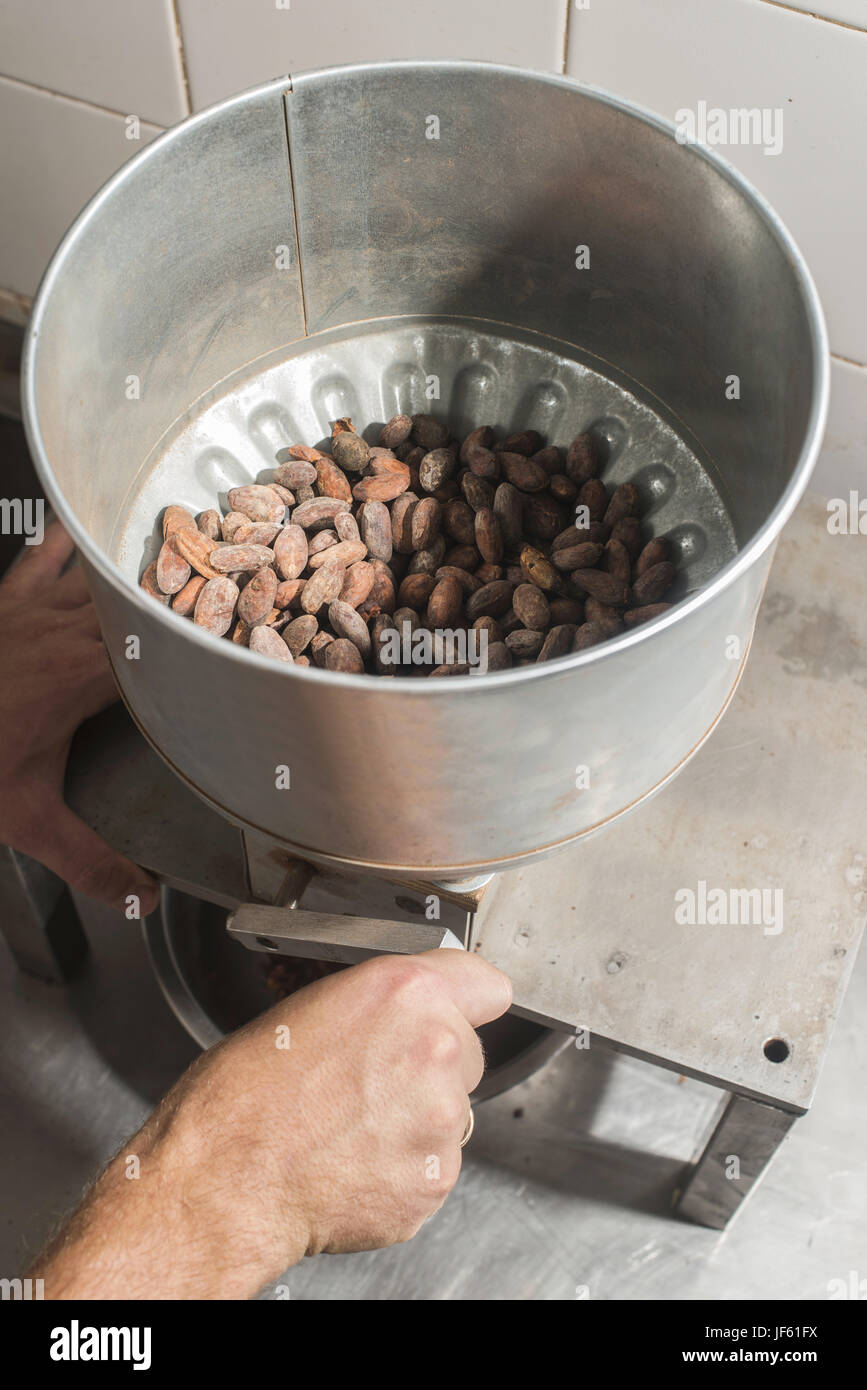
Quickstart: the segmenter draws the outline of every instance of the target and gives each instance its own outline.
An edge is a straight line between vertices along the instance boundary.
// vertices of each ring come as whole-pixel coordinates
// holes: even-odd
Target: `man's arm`
[[[289,998],[201,1057],[183,1076],[137,1135],[117,1155],[58,1238],[29,1273],[44,1279],[46,1298],[249,1298],[305,1254],[371,1249],[407,1240],[441,1206],[460,1172],[460,1144],[468,1116],[468,1094],[480,1081],[484,1059],[474,1028],[501,1015],[512,1001],[508,977],[478,957],[447,950],[411,957],[380,957],[318,982]]]

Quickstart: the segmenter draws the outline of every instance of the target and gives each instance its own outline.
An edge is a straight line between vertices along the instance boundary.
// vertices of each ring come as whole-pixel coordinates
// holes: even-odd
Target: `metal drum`
[[[595,831],[665,784],[714,728],[741,674],[777,535],[804,489],[822,437],[829,387],[822,312],[803,260],[775,213],[718,155],[679,143],[666,122],[571,80],[469,62],[362,65],[277,80],[189,119],[148,146],[107,184],[73,226],[48,269],[30,321],[24,392],[28,436],[48,498],[77,541],[121,691],[140,728],[182,779],[235,823],[258,830],[305,857],[397,876],[451,879],[519,863]],[[321,440],[340,415],[369,426],[399,411],[426,411],[463,426],[533,427],[561,446],[589,428],[603,449],[605,482],[637,481],[652,532],[669,535],[679,561],[679,603],[668,615],[586,652],[500,674],[435,681],[348,675],[282,666],[208,635],[145,596],[136,581],[157,547],[156,517],[169,500],[202,511],[238,483],[267,478],[281,447]],[[277,767],[290,767],[290,787],[276,786]],[[127,659],[129,635],[139,637],[139,657]]]

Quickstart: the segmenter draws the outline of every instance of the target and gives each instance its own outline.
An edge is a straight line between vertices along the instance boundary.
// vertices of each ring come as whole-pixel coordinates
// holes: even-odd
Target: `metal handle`
[[[411,923],[318,913],[294,908],[286,908],[255,904],[243,904],[229,915],[226,926],[228,933],[250,950],[350,964],[384,953],[414,954],[433,949],[464,949],[463,944],[451,930],[435,923]]]

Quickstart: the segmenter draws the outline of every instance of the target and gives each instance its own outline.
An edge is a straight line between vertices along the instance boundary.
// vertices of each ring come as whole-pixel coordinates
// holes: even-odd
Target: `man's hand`
[[[158,885],[141,869],[113,849],[68,809],[63,798],[64,774],[72,736],[82,722],[118,699],[83,573],[78,567],[61,574],[74,546],[58,522],[48,527],[42,545],[25,548],[23,558],[0,583],[0,627],[4,641],[4,660],[0,676],[0,841],[42,862],[75,889],[122,910],[130,893],[139,896],[142,916],[153,910],[158,900]]]
[[[110,1165],[70,1224],[31,1274],[44,1279],[46,1298],[248,1298],[306,1253],[358,1251],[408,1240],[442,1204],[459,1175],[469,1095],[483,1075],[482,1051],[474,1027],[500,1016],[511,1003],[509,978],[477,956],[447,949],[410,957],[379,957],[311,985],[270,1010],[197,1061]]]

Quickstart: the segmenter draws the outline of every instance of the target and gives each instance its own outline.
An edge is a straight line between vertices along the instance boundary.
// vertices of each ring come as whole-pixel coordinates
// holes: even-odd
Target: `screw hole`
[[[276,951],[279,949],[276,943],[267,937],[257,936],[256,940],[259,945],[268,950]]]
[[[764,1043],[763,1050],[765,1057],[771,1062],[777,1064],[784,1062],[790,1056],[790,1050],[789,1046],[783,1039],[775,1038],[771,1038]]]

